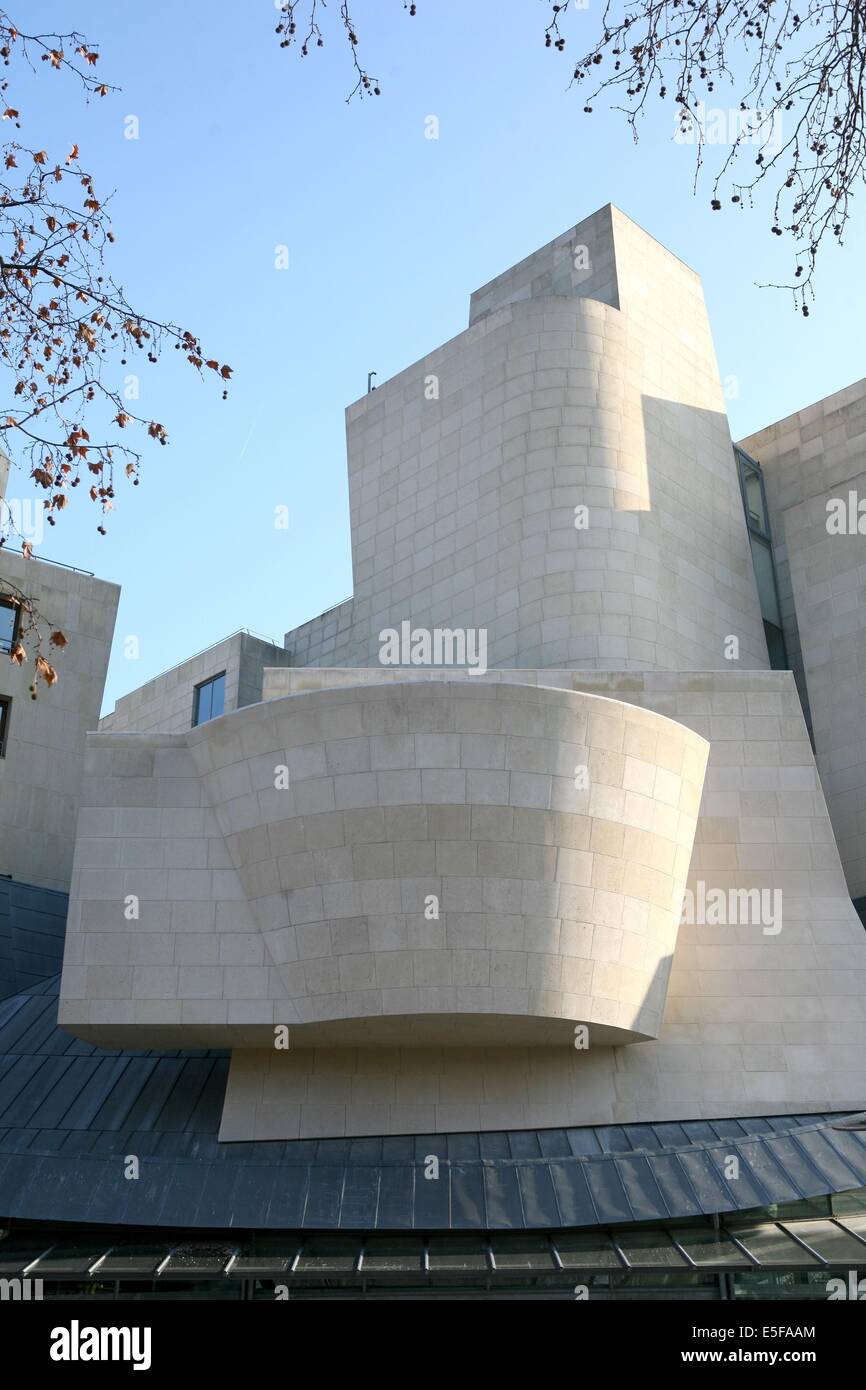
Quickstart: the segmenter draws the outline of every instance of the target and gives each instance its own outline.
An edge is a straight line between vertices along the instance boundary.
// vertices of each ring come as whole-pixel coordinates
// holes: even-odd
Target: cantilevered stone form
[[[265,946],[262,981],[280,987],[259,1043],[272,1040],[274,1024],[292,1024],[292,1046],[570,1043],[577,1024],[593,1025],[593,1041],[622,1043],[658,1036],[709,749],[703,737],[663,716],[621,701],[535,685],[463,680],[435,683],[422,680],[301,692],[231,713],[183,735],[178,768],[189,773],[188,753],[244,894],[244,921],[257,927]],[[83,1000],[94,1032],[126,1045],[143,1044],[169,1021],[165,1006],[193,1003],[211,1042],[252,1042],[251,1020],[241,1012],[252,982],[245,971],[214,975],[210,1007],[200,991],[209,977],[145,964],[146,948],[136,943],[137,960],[113,965],[114,1010],[101,968],[85,968]],[[91,747],[121,825],[146,827],[149,809],[193,784],[171,776],[171,748],[95,735]],[[148,898],[125,928],[127,894],[78,902],[90,927],[114,910],[119,941],[146,942],[153,906]],[[158,944],[157,957],[183,955],[188,924],[172,910],[181,881],[176,871],[151,869],[137,886],[163,889],[171,916]],[[136,887],[109,873],[103,887]],[[65,982],[63,1011],[76,977],[73,966]],[[193,872],[186,892],[206,883]]]
[[[190,734],[188,741],[248,899],[291,1003],[286,1020],[315,1027],[316,1041],[410,1044],[556,1040],[574,1032],[574,1023],[599,1024],[599,1039],[622,1042],[658,1035],[709,748],[699,735],[657,714],[609,699],[539,687],[464,681],[432,684],[422,681],[307,692],[258,706],[242,720],[213,721]]]
[[[590,1021],[590,1050],[576,1050],[571,1036],[548,1041],[569,1013],[495,1015],[463,1012],[463,1039],[407,1040],[407,1016],[333,1014],[318,1022],[296,1022],[298,1007],[327,993],[291,998],[279,967],[249,903],[188,741],[192,736],[90,735],[60,1006],[60,1023],[90,1041],[141,1046],[231,1045],[235,1048],[223,1126],[224,1139],[303,1134],[433,1132],[451,1129],[637,1121],[857,1108],[866,1092],[866,937],[850,903],[792,676],[777,672],[692,674],[514,671],[475,676],[429,672],[429,695],[466,685],[465,710],[540,711],[556,700],[590,695],[665,716],[664,729],[686,726],[711,746],[687,883],[697,901],[701,889],[781,895],[778,921],[684,922],[679,926],[658,1040],[614,1044]],[[305,697],[332,683],[307,731],[312,742],[341,744],[330,756],[358,757],[356,739],[369,739],[370,756],[406,741],[411,696],[395,688],[417,672],[284,670],[267,673],[266,688],[274,703],[242,709],[208,727],[228,753],[233,739],[238,766],[265,758],[272,782],[254,795],[264,827],[237,825],[229,834],[270,843],[298,816],[312,836],[309,862],[322,870],[348,828],[352,852],[390,844],[395,861],[429,853],[406,806],[333,808],[317,800],[329,780],[366,777],[343,760],[341,772],[295,779],[296,804],[283,823],[274,821],[272,711],[313,709]],[[419,929],[410,956],[427,982],[445,959],[456,976],[416,986],[427,991],[462,989],[478,1002],[487,988],[526,988],[548,919],[537,912],[534,937],[480,939],[472,912],[447,908],[445,944],[419,910],[406,915]],[[549,849],[531,829],[584,813],[515,806],[511,840],[473,838],[471,811],[461,840],[434,839],[434,855],[503,853],[516,879],[526,846]],[[559,955],[560,970],[588,967],[601,988],[594,942],[620,966],[631,948],[624,922],[601,921],[593,890],[592,936],[572,937],[576,964]],[[352,969],[369,969],[369,951],[358,920],[332,917],[326,931]],[[345,708],[366,710],[367,727],[349,736],[328,722]],[[227,802],[252,795],[243,772],[223,775]],[[428,828],[445,829],[454,802],[427,805]],[[304,848],[277,855],[277,874],[298,871]],[[323,918],[295,924],[302,936],[324,944]],[[469,775],[501,769],[463,768],[457,756],[450,767],[413,770]],[[289,1022],[290,1051],[274,1051],[274,1026]],[[479,692],[483,685],[520,687],[509,702]],[[284,903],[327,883],[273,889]],[[501,734],[512,762],[528,733]],[[369,1026],[396,1032],[385,1042],[364,1041]],[[310,970],[334,971],[333,958],[310,956]],[[623,758],[631,779],[630,753],[605,748],[606,761]],[[396,930],[403,913],[369,915]],[[613,858],[590,840],[594,866]],[[385,680],[395,683],[390,704],[379,695]],[[420,882],[434,892],[444,876],[435,874]],[[511,779],[549,775],[511,768]],[[615,889],[597,888],[606,909]],[[497,738],[475,727],[459,735]],[[403,970],[410,953],[394,944]],[[139,917],[125,918],[134,894]],[[504,810],[478,804],[478,816]],[[347,703],[328,701],[341,687]],[[425,1025],[447,1019],[428,1012]],[[622,716],[623,743],[632,725]]]

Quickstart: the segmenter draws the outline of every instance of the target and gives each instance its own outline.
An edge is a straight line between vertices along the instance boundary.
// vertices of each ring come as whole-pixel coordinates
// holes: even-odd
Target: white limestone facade
[[[698,277],[616,209],[607,206],[472,295],[468,329],[349,408],[347,428],[354,596],[288,635],[277,659],[257,651],[252,699],[235,690],[223,716],[192,729],[192,689],[230,663],[216,648],[128,697],[88,740],[60,1003],[60,1024],[88,1041],[115,1046],[229,1046],[234,1050],[220,1136],[226,1140],[436,1132],[863,1109],[866,1104],[866,938],[851,899],[793,675],[770,667],[724,401]],[[790,584],[808,666],[827,612],[838,615],[838,641],[851,631],[855,559],[842,563],[843,582],[817,534],[791,558]],[[847,681],[832,718],[855,738],[849,697],[860,674],[831,642],[834,679]],[[481,660],[441,661],[411,634],[463,635]],[[405,630],[397,666],[385,650]]]
[[[490,666],[651,669],[728,669],[732,636],[743,668],[766,668],[768,662],[717,365],[699,277],[614,207],[608,205],[472,296],[469,329],[348,407],[347,435],[354,597],[285,637],[295,665],[370,665],[379,662],[380,633],[407,619],[425,628],[484,627]]]
[[[99,730],[109,732],[183,732],[191,727],[195,718],[196,690],[219,676],[224,677],[223,711],[227,712],[262,700],[263,669],[290,663],[290,656],[283,648],[245,631],[239,631],[154,678],[117,700],[114,709],[99,720]]]
[[[83,571],[21,555],[5,548],[0,549],[0,578],[29,596],[41,616],[46,655],[58,672],[58,681],[51,689],[38,681],[38,699],[32,700],[29,688],[34,679],[33,641],[25,641],[29,659],[21,666],[11,660],[6,651],[0,649],[0,697],[6,704],[4,745],[0,759],[0,875],[41,887],[67,891],[69,886],[87,731],[97,729],[120,592],[119,587]],[[49,633],[60,629],[69,643],[63,650],[46,646]]]
[[[789,673],[495,672],[481,680],[448,672],[407,680],[406,671],[269,672],[268,700],[183,736],[90,736],[59,1021],[86,1040],[116,1045],[232,1045],[235,1050],[224,1121],[225,1138],[605,1122],[857,1107],[866,1083],[866,939],[848,895],[795,687]],[[658,881],[658,816],[647,805],[649,767],[666,816],[687,757],[699,767],[708,743],[709,757],[686,883],[697,909],[660,943],[644,898]],[[639,960],[654,978],[662,1021],[630,1039],[595,1000],[614,1008]],[[569,762],[585,750],[597,803],[562,811],[558,797],[576,795],[572,779],[541,770],[560,748]],[[472,771],[446,742],[457,734],[470,760],[503,761],[504,768],[474,768],[490,796],[498,778],[500,803],[467,798]],[[572,706],[565,731],[575,735],[592,708],[605,746],[561,738],[563,709]],[[466,729],[442,728],[462,680]],[[290,774],[289,788],[274,788],[275,741]],[[576,1048],[574,1024],[588,1023],[588,1049]],[[274,1049],[275,1029],[288,1026],[289,1050]],[[431,893],[443,908],[439,921],[424,918]],[[726,906],[717,916],[700,908],[721,894]],[[668,742],[678,728],[695,740]],[[126,920],[131,894],[139,916]]]
[[[197,1020],[222,1042],[234,1041],[226,1005],[248,998],[267,998],[260,1022],[292,1023],[296,1041],[432,1042],[500,1039],[504,1030],[531,1040],[572,1039],[576,1022],[596,1025],[599,1037],[628,1041],[658,1034],[708,754],[706,741],[680,724],[622,701],[530,684],[458,681],[354,685],[297,693],[204,725],[175,740],[98,736],[91,741],[88,804],[83,820],[94,832],[80,845],[75,898],[82,1008],[97,1037],[130,1042],[169,1021],[162,991],[170,986],[178,1024],[192,977],[173,959],[179,925],[165,915],[179,895],[212,904],[229,862],[237,873],[244,905],[266,947],[259,978],[238,976],[256,994],[232,993],[235,976],[209,970],[219,989],[209,1014],[201,1003]],[[210,837],[179,847],[180,805],[200,793],[196,810],[212,813]],[[122,959],[137,930],[151,944]],[[162,917],[160,935],[145,936]]]
[[[741,446],[761,464],[773,529],[774,548],[786,641],[793,660],[799,664],[808,700],[818,764],[851,894],[856,898],[866,895],[866,560],[866,379],[743,440]]]

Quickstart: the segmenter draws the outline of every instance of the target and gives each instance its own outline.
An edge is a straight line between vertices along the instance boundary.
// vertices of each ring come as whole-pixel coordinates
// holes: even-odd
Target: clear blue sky
[[[75,139],[102,192],[115,188],[113,269],[134,305],[199,331],[209,352],[235,368],[228,403],[172,354],[145,377],[141,408],[170,429],[170,447],[146,446],[142,486],[122,485],[106,539],[95,533],[99,517],[81,494],[41,545],[42,553],[92,570],[124,587],[104,708],[145,680],[242,626],[275,639],[351,593],[343,408],[364,392],[369,369],[381,382],[466,326],[469,292],[611,200],[702,275],[723,376],[736,375],[740,398],[728,402],[733,433],[738,438],[863,376],[866,226],[860,205],[843,251],[828,246],[818,283],[819,301],[805,321],[785,293],[758,289],[755,282],[789,275],[787,243],[769,235],[770,214],[711,213],[708,182],[693,197],[693,149],[673,143],[671,111],[647,122],[638,146],[616,113],[582,114],[583,98],[567,86],[579,34],[589,48],[600,11],[597,0],[575,16],[570,56],[543,49],[545,5],[536,0],[419,0],[419,15],[410,20],[400,0],[353,0],[368,66],[382,78],[382,97],[344,104],[352,82],[349,56],[335,43],[305,59],[277,48],[270,0],[152,0],[144,7],[84,0],[26,0],[21,26],[74,24],[100,45],[102,74],[123,90],[86,108],[74,84],[44,70],[14,87],[27,120],[20,139],[38,139],[54,156]],[[125,659],[122,640],[132,633],[140,639],[140,659]],[[289,507],[289,530],[273,529],[273,508]],[[289,270],[274,269],[274,247],[289,246]],[[140,139],[124,139],[124,117],[139,118]],[[424,139],[425,117],[440,120],[439,141]]]

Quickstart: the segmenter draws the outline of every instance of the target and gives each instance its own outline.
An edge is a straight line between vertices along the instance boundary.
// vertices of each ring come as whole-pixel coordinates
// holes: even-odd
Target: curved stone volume
[[[191,732],[189,745],[259,927],[286,991],[294,1045],[310,1042],[549,1042],[581,1023],[596,1025],[600,1041],[626,1042],[658,1035],[709,748],[702,737],[662,716],[615,700],[540,687],[423,681],[307,692],[240,711]]]
[[[718,369],[699,277],[616,209],[608,205],[473,295],[469,328],[352,404],[346,413],[354,598],[285,636],[295,666],[370,666],[380,661],[380,634],[407,619],[420,628],[484,628],[490,667],[697,671],[729,668],[730,638],[736,635],[741,667],[767,668],[768,659]]]

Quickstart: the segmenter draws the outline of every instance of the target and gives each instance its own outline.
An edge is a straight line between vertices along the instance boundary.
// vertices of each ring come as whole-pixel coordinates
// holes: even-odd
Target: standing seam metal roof
[[[229,1060],[226,1053],[204,1051],[167,1053],[110,1051],[77,1040],[56,1027],[57,976],[0,1001],[0,1215],[7,1219],[183,1227],[336,1230],[491,1230],[548,1229],[663,1220],[752,1209],[866,1186],[866,1132],[837,1128],[828,1114],[499,1132],[220,1144],[218,1133]],[[133,1153],[140,1161],[140,1178],[126,1179],[124,1158]],[[439,1180],[424,1178],[427,1157],[439,1158]],[[730,1157],[739,1158],[739,1180],[724,1177]]]
[[[827,1114],[475,1133],[220,1144],[218,1134],[230,1056],[220,1051],[146,1052],[104,1050],[77,1039],[57,1027],[57,1000],[67,896],[21,884],[0,882],[0,1219],[163,1227],[398,1231],[555,1229],[665,1220],[752,1209],[866,1187],[866,1130],[842,1127]],[[140,1177],[127,1179],[124,1159],[132,1153],[139,1159]],[[740,1177],[733,1183],[724,1175],[731,1156],[738,1158]],[[424,1177],[429,1156],[439,1159],[438,1180]]]

